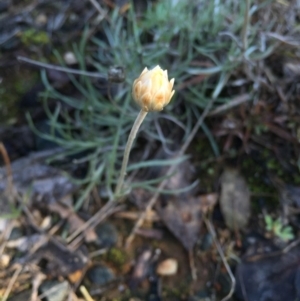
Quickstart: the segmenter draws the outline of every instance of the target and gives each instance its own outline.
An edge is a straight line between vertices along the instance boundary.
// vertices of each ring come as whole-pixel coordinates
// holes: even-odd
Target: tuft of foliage
[[[37,31],[36,29],[30,28],[21,33],[21,37],[20,37],[23,44],[27,46],[32,44],[39,45],[44,45],[49,44],[50,41],[47,33],[43,31]]]
[[[265,217],[266,230],[270,232],[275,236],[279,238],[283,241],[286,242],[290,240],[294,239],[294,236],[292,227],[288,226],[284,226],[280,218],[274,219],[269,215],[267,214]]]
[[[231,0],[225,1],[174,1],[168,0],[149,5],[144,13],[139,15],[132,4],[125,14],[115,8],[101,23],[98,30],[90,37],[90,29],[86,28],[78,45],[73,45],[73,52],[77,59],[82,75],[78,76],[68,73],[70,80],[80,94],[77,98],[62,93],[51,86],[44,71],[41,76],[47,90],[42,96],[50,127],[50,133],[39,133],[42,137],[53,141],[64,148],[66,155],[82,154],[80,159],[72,163],[87,162],[89,167],[85,178],[79,182],[88,186],[76,204],[77,210],[96,184],[102,183],[108,192],[109,198],[113,198],[113,190],[117,177],[125,143],[137,112],[137,107],[132,103],[130,90],[132,82],[146,66],[150,68],[158,64],[168,70],[170,78],[175,78],[175,97],[163,113],[149,113],[142,127],[142,137],[148,142],[143,153],[131,160],[134,165],[138,162],[138,169],[151,165],[162,166],[162,160],[149,161],[149,154],[153,149],[153,145],[161,144],[167,153],[174,153],[170,148],[172,141],[170,134],[180,131],[181,142],[187,139],[202,110],[208,105],[212,98],[216,107],[232,100],[232,96],[227,93],[220,93],[232,75],[239,73],[254,73],[255,62],[270,55],[278,43],[269,40],[261,47],[260,27],[262,20],[251,26],[249,19],[270,3],[270,1],[260,2],[249,10],[248,2]],[[83,73],[92,67],[105,77],[111,66],[121,66],[126,72],[125,82],[117,85],[110,82],[105,83],[111,91],[112,96],[103,94],[97,85],[96,81]],[[214,154],[219,155],[218,146],[207,126],[204,123],[202,128],[210,141]],[[137,186],[153,190],[163,178],[159,178],[146,182],[139,182]],[[48,102],[49,98],[61,100],[54,112],[49,109]],[[59,52],[55,51],[55,58],[64,67],[64,62]],[[181,163],[183,159],[166,161],[168,165]],[[269,24],[268,29],[275,25]],[[129,164],[128,170],[133,170]]]

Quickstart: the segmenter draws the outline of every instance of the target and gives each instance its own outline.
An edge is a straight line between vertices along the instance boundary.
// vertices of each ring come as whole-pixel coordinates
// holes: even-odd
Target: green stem
[[[135,138],[140,126],[142,123],[148,112],[141,110],[134,123],[128,138],[125,150],[121,169],[120,174],[115,191],[115,196],[119,194],[122,188],[124,181],[125,176],[126,174],[126,170],[128,163],[129,156],[133,142]]]
[[[246,0],[246,4],[244,17],[244,21],[242,31],[242,35],[243,49],[244,53],[245,53],[248,47],[248,31],[250,15],[249,16],[250,4],[251,0]]]

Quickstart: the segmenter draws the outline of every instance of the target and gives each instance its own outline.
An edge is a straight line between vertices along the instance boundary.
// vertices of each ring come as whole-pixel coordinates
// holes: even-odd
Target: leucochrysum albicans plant
[[[138,105],[140,106],[141,110],[138,115],[134,123],[128,138],[125,150],[119,178],[117,184],[115,191],[115,195],[121,194],[120,193],[123,185],[130,152],[133,142],[140,127],[148,112],[155,111],[161,111],[170,101],[175,92],[173,89],[174,82],[174,78],[169,81],[168,76],[167,70],[163,70],[159,67],[161,66],[157,66],[151,70],[145,68],[137,79],[133,82],[132,93],[133,98]]]

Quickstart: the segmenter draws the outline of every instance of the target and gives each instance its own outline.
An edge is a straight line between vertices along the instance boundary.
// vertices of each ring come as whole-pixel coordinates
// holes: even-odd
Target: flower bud
[[[161,111],[170,101],[175,91],[172,90],[174,83],[174,79],[169,80],[167,70],[163,70],[159,67],[161,66],[157,66],[151,70],[145,68],[139,77],[134,81],[133,85],[132,94],[133,98],[139,105],[144,111]]]

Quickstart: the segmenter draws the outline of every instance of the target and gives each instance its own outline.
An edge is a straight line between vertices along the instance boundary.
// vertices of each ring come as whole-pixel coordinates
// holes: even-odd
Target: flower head
[[[134,99],[144,111],[161,111],[170,101],[175,91],[172,90],[174,83],[174,79],[169,80],[167,70],[163,70],[159,67],[161,66],[157,66],[151,70],[145,68],[138,78],[133,83],[132,95]]]

